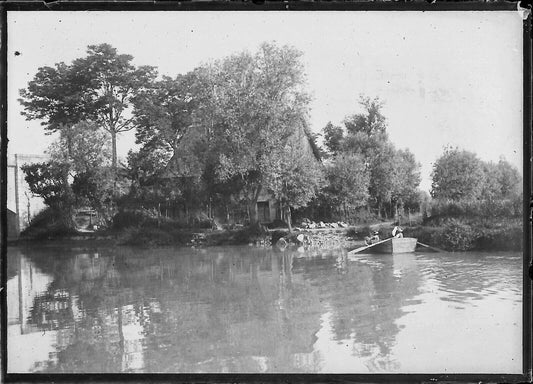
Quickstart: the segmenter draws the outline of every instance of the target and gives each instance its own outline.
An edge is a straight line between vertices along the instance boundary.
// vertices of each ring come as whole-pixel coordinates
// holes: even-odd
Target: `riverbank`
[[[448,251],[521,251],[523,248],[523,228],[522,221],[518,219],[514,220],[509,220],[485,222],[471,222],[452,219],[442,225],[438,226],[434,226],[422,225],[405,228],[404,232],[404,236],[415,237],[421,242],[429,244]]]
[[[31,243],[42,243],[59,241],[76,243],[89,242],[99,242],[113,243],[117,245],[122,245],[148,247],[159,246],[174,246],[205,247],[231,245],[249,245],[263,247],[269,247],[275,245],[280,238],[284,238],[288,245],[304,245],[308,247],[333,249],[354,247],[363,243],[364,234],[359,235],[363,226],[343,228],[322,228],[299,230],[290,232],[285,228],[279,228],[269,229],[263,226],[254,226],[232,229],[217,230],[196,228],[186,229],[180,228],[174,229],[166,227],[159,228],[147,227],[129,227],[119,230],[71,232],[64,234],[52,232],[47,235],[40,231],[38,236],[24,236],[8,243],[12,245]],[[305,241],[297,240],[303,237]]]
[[[38,231],[39,236],[25,236],[8,244],[29,243],[38,243],[58,241],[85,242],[104,242],[119,245],[146,247],[168,246],[203,247],[234,245],[249,245],[261,247],[269,247],[274,246],[281,249],[291,246],[322,249],[352,249],[364,245],[364,239],[371,231],[378,231],[381,239],[390,237],[394,222],[382,222],[341,228],[297,228],[291,232],[284,228],[269,229],[261,225],[229,229],[189,228],[177,228],[167,223],[162,225],[134,226],[117,229],[63,233]],[[460,220],[451,219],[437,225],[425,225],[420,222],[412,226],[404,227],[404,236],[415,237],[421,242],[449,251],[521,251],[523,234],[521,220],[502,220],[498,222],[467,222]]]

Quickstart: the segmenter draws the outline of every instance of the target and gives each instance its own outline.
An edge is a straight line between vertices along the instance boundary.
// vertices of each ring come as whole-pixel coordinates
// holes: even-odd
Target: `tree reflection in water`
[[[63,334],[57,341],[57,351],[44,370],[59,372],[101,371],[106,372],[134,371],[173,372],[213,371],[217,372],[281,370],[298,371],[310,368],[295,366],[290,358],[294,353],[312,353],[313,337],[319,326],[320,300],[306,281],[292,281],[292,255],[248,248],[231,250],[183,251],[172,249],[144,250],[121,248],[110,250],[62,250],[50,248],[45,250],[26,249],[23,254],[54,279],[46,291],[36,296],[30,314],[31,322],[42,330],[61,329]],[[294,290],[307,293],[304,300],[294,299]],[[315,316],[308,316],[314,304]]]
[[[391,351],[401,330],[398,320],[419,303],[421,291],[429,280],[444,292],[442,300],[459,300],[473,289],[488,290],[495,288],[486,282],[493,273],[473,260],[468,262],[468,272],[459,273],[452,259],[427,257],[423,255],[363,255],[349,260],[343,252],[284,252],[246,247],[229,247],[198,250],[166,248],[144,249],[122,247],[70,248],[65,246],[19,249],[12,248],[8,262],[12,285],[16,283],[19,274],[19,289],[32,303],[17,306],[16,289],[8,290],[10,324],[21,323],[22,332],[57,332],[48,360],[35,362],[32,370],[59,372],[316,372],[357,369],[361,371],[392,372],[401,369],[400,361]],[[500,270],[514,270],[505,259],[494,261]],[[470,281],[464,277],[470,273],[480,274],[482,282]],[[439,276],[454,271],[455,275],[443,280]],[[36,279],[40,276],[47,282],[39,285]]]

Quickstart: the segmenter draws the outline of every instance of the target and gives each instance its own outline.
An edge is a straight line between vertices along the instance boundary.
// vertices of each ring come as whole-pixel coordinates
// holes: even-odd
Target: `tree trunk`
[[[292,232],[292,222],[291,211],[290,206],[286,205],[284,207],[285,213],[284,217],[285,215],[286,222],[288,226],[289,232]]]
[[[69,175],[70,166],[68,166],[63,168],[62,173],[62,180],[64,188],[64,196],[60,204],[60,211],[61,221],[65,228],[70,229],[75,229],[76,227],[73,216],[74,216],[73,206],[74,202],[74,195],[68,179]]]
[[[112,167],[113,171],[116,171],[117,167],[117,142],[116,144],[117,138],[117,133],[113,130],[111,130],[112,148]]]

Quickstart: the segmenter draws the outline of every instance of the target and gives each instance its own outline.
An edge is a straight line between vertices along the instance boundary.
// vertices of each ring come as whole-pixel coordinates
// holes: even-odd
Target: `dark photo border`
[[[293,12],[302,11],[423,11],[434,12],[457,11],[517,11],[520,6],[517,2],[413,2],[409,3],[383,2],[312,2],[302,1],[266,2],[260,1],[246,2],[200,1],[196,2],[148,1],[75,1],[5,1],[0,4],[0,61],[0,116],[1,150],[0,154],[1,240],[1,289],[0,293],[1,325],[0,339],[1,343],[0,382],[55,382],[59,383],[74,382],[229,382],[233,383],[256,382],[314,383],[363,382],[532,382],[532,289],[531,244],[532,234],[531,213],[533,206],[533,197],[531,193],[531,165],[532,121],[531,106],[533,101],[531,84],[532,76],[531,60],[533,35],[530,9],[525,11],[527,17],[523,22],[523,184],[524,191],[523,216],[524,233],[523,242],[523,374],[500,375],[496,374],[218,374],[11,374],[7,374],[7,297],[6,293],[7,275],[6,255],[7,251],[7,130],[7,36],[9,32],[7,24],[7,11],[14,11],[178,11],[283,11]],[[479,358],[485,351],[479,351]]]

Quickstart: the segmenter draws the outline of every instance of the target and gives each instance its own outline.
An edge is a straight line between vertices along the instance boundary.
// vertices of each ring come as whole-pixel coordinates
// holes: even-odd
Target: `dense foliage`
[[[393,217],[401,215],[404,207],[419,211],[420,205],[418,186],[420,182],[420,165],[409,150],[397,150],[388,138],[386,117],[382,114],[383,104],[378,98],[372,99],[362,96],[359,102],[363,112],[348,116],[344,119],[342,127],[328,123],[323,130],[324,143],[329,155],[329,162],[326,166],[328,184],[324,190],[321,201],[316,204],[329,207],[328,212],[339,212],[331,218],[356,220],[359,215],[368,213],[357,208],[367,207],[382,217]]]
[[[26,165],[23,169],[32,193],[41,196],[54,212],[65,217],[64,226],[73,226],[72,216],[76,209],[88,207],[98,212],[102,226],[139,216],[134,211],[153,212],[155,217],[134,227],[138,232],[147,223],[176,227],[199,226],[219,227],[219,223],[249,222],[255,224],[259,222],[258,201],[275,201],[279,216],[291,228],[293,212],[318,220],[361,222],[378,218],[400,220],[409,212],[421,212],[427,224],[449,225],[449,233],[440,239],[446,243],[451,235],[456,249],[468,248],[477,241],[460,221],[450,224],[449,218],[514,218],[522,213],[521,176],[504,158],[497,163],[483,162],[470,152],[447,147],[433,167],[431,197],[418,189],[420,182],[420,165],[408,149],[398,149],[389,139],[383,101],[361,96],[357,113],[347,115],[340,125],[329,123],[322,130],[323,148],[317,144],[317,136],[309,128],[310,95],[308,91],[301,52],[293,47],[264,43],[255,52],[243,51],[200,66],[176,77],[158,76],[154,67],[132,65],[132,55],[122,54],[108,44],[90,45],[85,56],[69,64],[61,63],[39,69],[26,89],[19,91],[26,119],[40,119],[47,133],[56,133],[57,138],[48,150],[50,162]],[[126,164],[119,164],[116,148],[119,133],[135,128],[137,149],[129,151]]]

